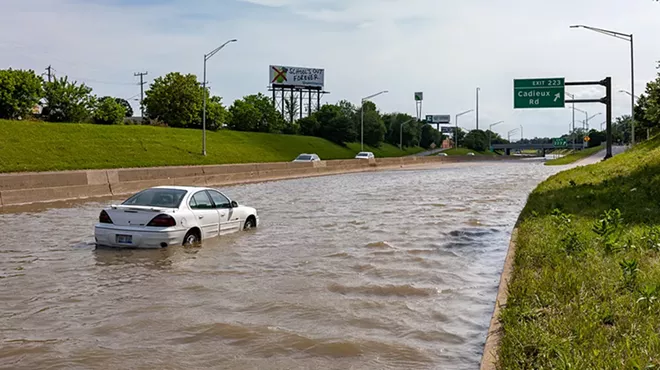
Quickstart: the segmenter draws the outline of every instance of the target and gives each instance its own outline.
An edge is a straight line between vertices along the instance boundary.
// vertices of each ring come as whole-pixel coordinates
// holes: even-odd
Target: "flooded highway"
[[[262,224],[258,229],[206,242],[198,248],[172,247],[160,250],[127,250],[97,249],[93,244],[93,228],[101,208],[111,200],[73,203],[64,208],[44,208],[0,215],[0,369],[473,369],[478,368],[511,231],[529,192],[546,177],[565,168],[545,167],[540,160],[448,165],[435,168],[376,172],[292,180],[222,188],[232,199],[258,209]]]

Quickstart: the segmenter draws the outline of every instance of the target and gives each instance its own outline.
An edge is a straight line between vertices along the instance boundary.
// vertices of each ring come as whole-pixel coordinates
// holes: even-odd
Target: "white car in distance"
[[[120,204],[107,207],[100,212],[99,221],[95,226],[95,234],[96,244],[102,246],[132,248],[162,248],[174,245],[192,245],[214,237],[257,227],[260,219],[255,208],[240,205],[215,189],[204,187],[158,186],[138,192]]]
[[[355,159],[370,159],[375,158],[374,154],[371,152],[359,152],[355,157]]]
[[[312,162],[321,161],[320,157],[316,154],[312,153],[312,154],[303,153],[293,160],[293,162]]]

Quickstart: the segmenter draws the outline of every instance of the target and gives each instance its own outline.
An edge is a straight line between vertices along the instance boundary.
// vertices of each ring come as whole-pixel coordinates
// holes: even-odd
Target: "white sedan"
[[[162,248],[174,245],[192,245],[204,240],[239,231],[258,227],[259,219],[256,209],[240,205],[215,189],[203,187],[160,186],[144,190],[132,196],[119,205],[112,205],[102,210],[99,216],[99,221],[95,226],[96,245],[115,247],[142,248]]]

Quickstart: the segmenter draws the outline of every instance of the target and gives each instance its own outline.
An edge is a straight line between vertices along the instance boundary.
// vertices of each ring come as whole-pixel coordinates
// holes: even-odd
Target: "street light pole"
[[[458,128],[459,130],[458,122],[458,118],[463,115],[467,114],[475,110],[471,109],[457,114],[456,113],[455,122],[456,126],[455,133],[455,138],[454,147],[457,148],[458,148]]]
[[[637,101],[640,97],[636,95],[633,95],[632,93],[625,90],[621,90],[619,91],[627,94],[632,97],[634,98],[632,99],[637,99]],[[651,128],[647,127],[647,140],[651,139],[650,138],[650,129]],[[633,118],[632,116],[631,119]]]
[[[404,125],[415,120],[414,118],[409,120],[408,120],[400,124],[400,150],[402,150],[402,129]]]
[[[489,151],[492,145],[491,136],[492,127],[493,127],[504,122],[505,121],[500,121],[495,123],[494,123],[489,126],[489,130],[488,134],[489,140]]]
[[[517,127],[516,129],[510,130],[507,134],[507,139],[510,143],[511,141],[511,134],[512,134],[518,131],[519,130]]]
[[[364,102],[368,100],[369,99],[388,92],[389,91],[385,90],[361,99],[361,105],[361,151],[364,151],[363,134],[364,134],[363,125],[364,112],[363,111]]]
[[[593,27],[582,25],[572,25],[571,28],[583,28],[603,34],[630,42],[630,50],[631,72],[631,123],[632,127],[631,142],[633,147],[635,144],[635,128],[634,130],[635,122],[634,112],[635,100],[634,95],[635,91],[634,87],[635,83],[634,62],[634,51],[633,34],[627,34]]]
[[[476,90],[476,130],[480,129],[479,128],[479,97],[480,87],[477,87]]]
[[[589,121],[595,117],[602,114],[603,113],[597,113],[592,116],[588,118],[587,118],[586,122],[587,132],[588,132],[590,128]]]
[[[524,138],[523,135],[523,126],[521,123],[520,127],[521,131],[521,144]]]
[[[573,144],[573,149],[575,149],[575,144],[576,139],[575,130],[575,104],[573,101],[572,106],[572,129],[571,133]],[[566,93],[566,95],[570,96],[573,100],[575,99],[575,95],[574,94]]]
[[[233,39],[226,42],[220,46],[209,53],[204,55],[204,60],[203,83],[203,92],[204,90],[203,97],[203,148],[202,153],[205,157],[207,155],[206,146],[206,102],[207,98],[206,79],[206,70],[207,60],[208,60],[228,44],[232,42],[236,42],[236,39]]]

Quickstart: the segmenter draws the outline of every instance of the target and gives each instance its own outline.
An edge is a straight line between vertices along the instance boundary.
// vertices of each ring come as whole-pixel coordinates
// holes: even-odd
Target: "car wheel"
[[[185,235],[183,245],[186,246],[191,246],[200,243],[200,238],[197,232],[191,230]]]
[[[256,227],[254,219],[251,217],[249,217],[245,222],[243,229],[243,230],[248,231]]]

